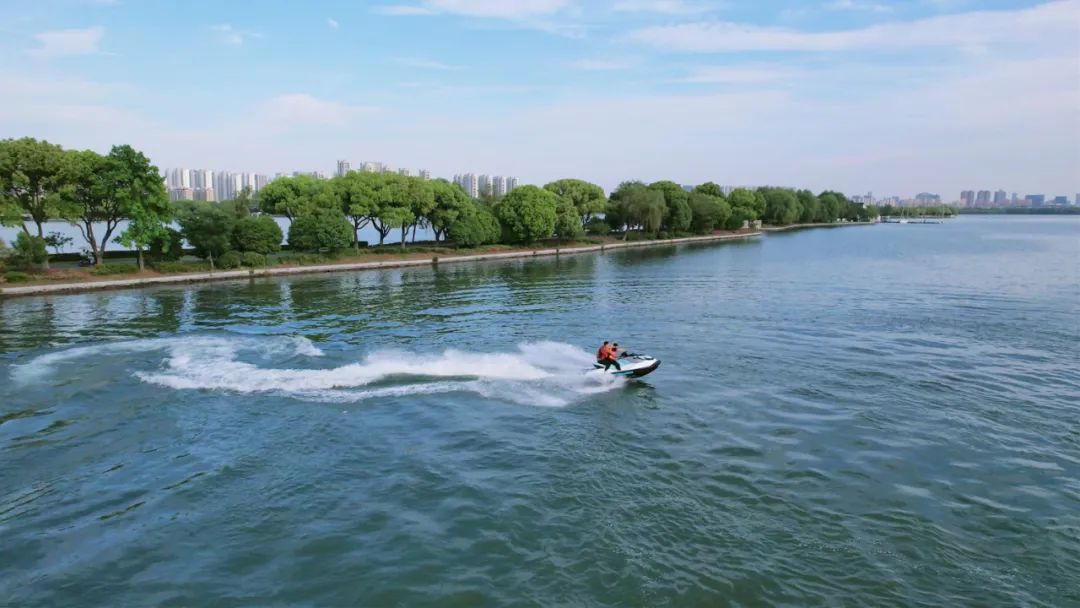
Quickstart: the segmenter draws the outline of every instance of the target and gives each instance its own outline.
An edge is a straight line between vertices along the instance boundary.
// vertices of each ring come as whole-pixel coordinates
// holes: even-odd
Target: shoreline
[[[869,226],[877,224],[881,222],[838,222],[834,223],[821,223],[799,224],[793,224],[785,226],[778,226],[770,225],[761,227],[761,231],[766,233],[815,228],[835,228],[851,226]]]
[[[435,266],[462,262],[569,255],[639,247],[674,245],[689,243],[747,239],[762,236],[763,230],[744,233],[711,235],[660,240],[617,242],[607,244],[565,248],[552,248],[494,253],[467,254],[444,257],[432,256],[419,259],[405,259],[370,262],[359,262],[256,269],[230,270],[84,282],[72,282],[14,287],[0,287],[0,298],[41,295],[64,294],[113,289],[141,288],[149,286],[260,278],[305,274],[348,272],[422,266]]]

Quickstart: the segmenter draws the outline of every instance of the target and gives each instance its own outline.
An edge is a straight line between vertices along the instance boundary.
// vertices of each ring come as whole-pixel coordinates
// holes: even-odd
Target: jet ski
[[[641,354],[625,353],[620,356],[618,360],[621,370],[616,369],[612,364],[607,371],[604,371],[604,364],[598,362],[594,363],[594,371],[622,377],[630,377],[635,378],[645,376],[658,368],[661,362],[653,357]]]

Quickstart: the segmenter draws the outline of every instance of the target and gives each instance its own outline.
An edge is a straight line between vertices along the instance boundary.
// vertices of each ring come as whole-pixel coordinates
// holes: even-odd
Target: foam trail
[[[623,385],[624,381],[610,376],[585,375],[581,372],[592,364],[592,356],[571,345],[549,342],[519,344],[516,352],[496,353],[479,353],[450,349],[440,354],[428,355],[389,350],[374,352],[359,362],[328,369],[293,369],[265,367],[236,359],[235,353],[219,344],[189,343],[176,344],[161,371],[136,373],[141,380],[177,390],[214,390],[245,394],[272,393],[314,401],[355,402],[373,398],[415,396],[451,392],[473,392],[491,399],[551,407],[563,406],[586,395],[604,392]],[[406,382],[397,386],[372,386],[387,382]]]
[[[215,351],[222,356],[232,356],[239,350],[249,350],[267,356],[290,354],[313,357],[323,356],[323,352],[308,339],[301,337],[241,337],[189,336],[182,338],[154,338],[101,343],[85,346],[79,346],[39,356],[25,363],[12,366],[12,376],[15,383],[24,385],[40,381],[52,375],[59,366],[85,359],[144,353],[179,348],[202,349],[206,351]]]
[[[139,380],[176,390],[206,390],[245,394],[274,394],[312,401],[353,402],[369,399],[414,396],[453,392],[472,392],[494,400],[553,407],[564,406],[584,396],[608,391],[623,385],[625,381],[612,376],[581,373],[592,365],[592,355],[571,345],[554,342],[524,343],[515,351],[499,353],[480,353],[449,349],[440,354],[430,355],[388,350],[374,352],[361,361],[327,369],[268,367],[276,359],[295,356],[314,357],[324,353],[304,338],[190,336],[192,337],[137,340],[74,348],[38,357],[15,370],[20,382],[40,380],[60,366],[88,357],[122,357],[154,351],[166,351],[159,370],[134,372]],[[262,355],[259,363],[243,357],[244,353]]]

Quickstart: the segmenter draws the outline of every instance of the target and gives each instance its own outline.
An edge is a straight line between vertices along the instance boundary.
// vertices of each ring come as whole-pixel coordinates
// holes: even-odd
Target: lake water
[[[0,599],[11,606],[1080,606],[1080,218],[963,217],[940,225],[887,225],[790,232],[748,241],[564,257],[0,301]],[[603,338],[658,357],[664,365],[642,381],[605,382],[581,373]]]

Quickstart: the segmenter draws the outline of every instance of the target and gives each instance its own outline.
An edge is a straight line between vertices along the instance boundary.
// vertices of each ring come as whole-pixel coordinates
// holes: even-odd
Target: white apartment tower
[[[345,175],[352,170],[350,161],[344,160],[337,160],[337,166],[336,175],[340,177]]]

